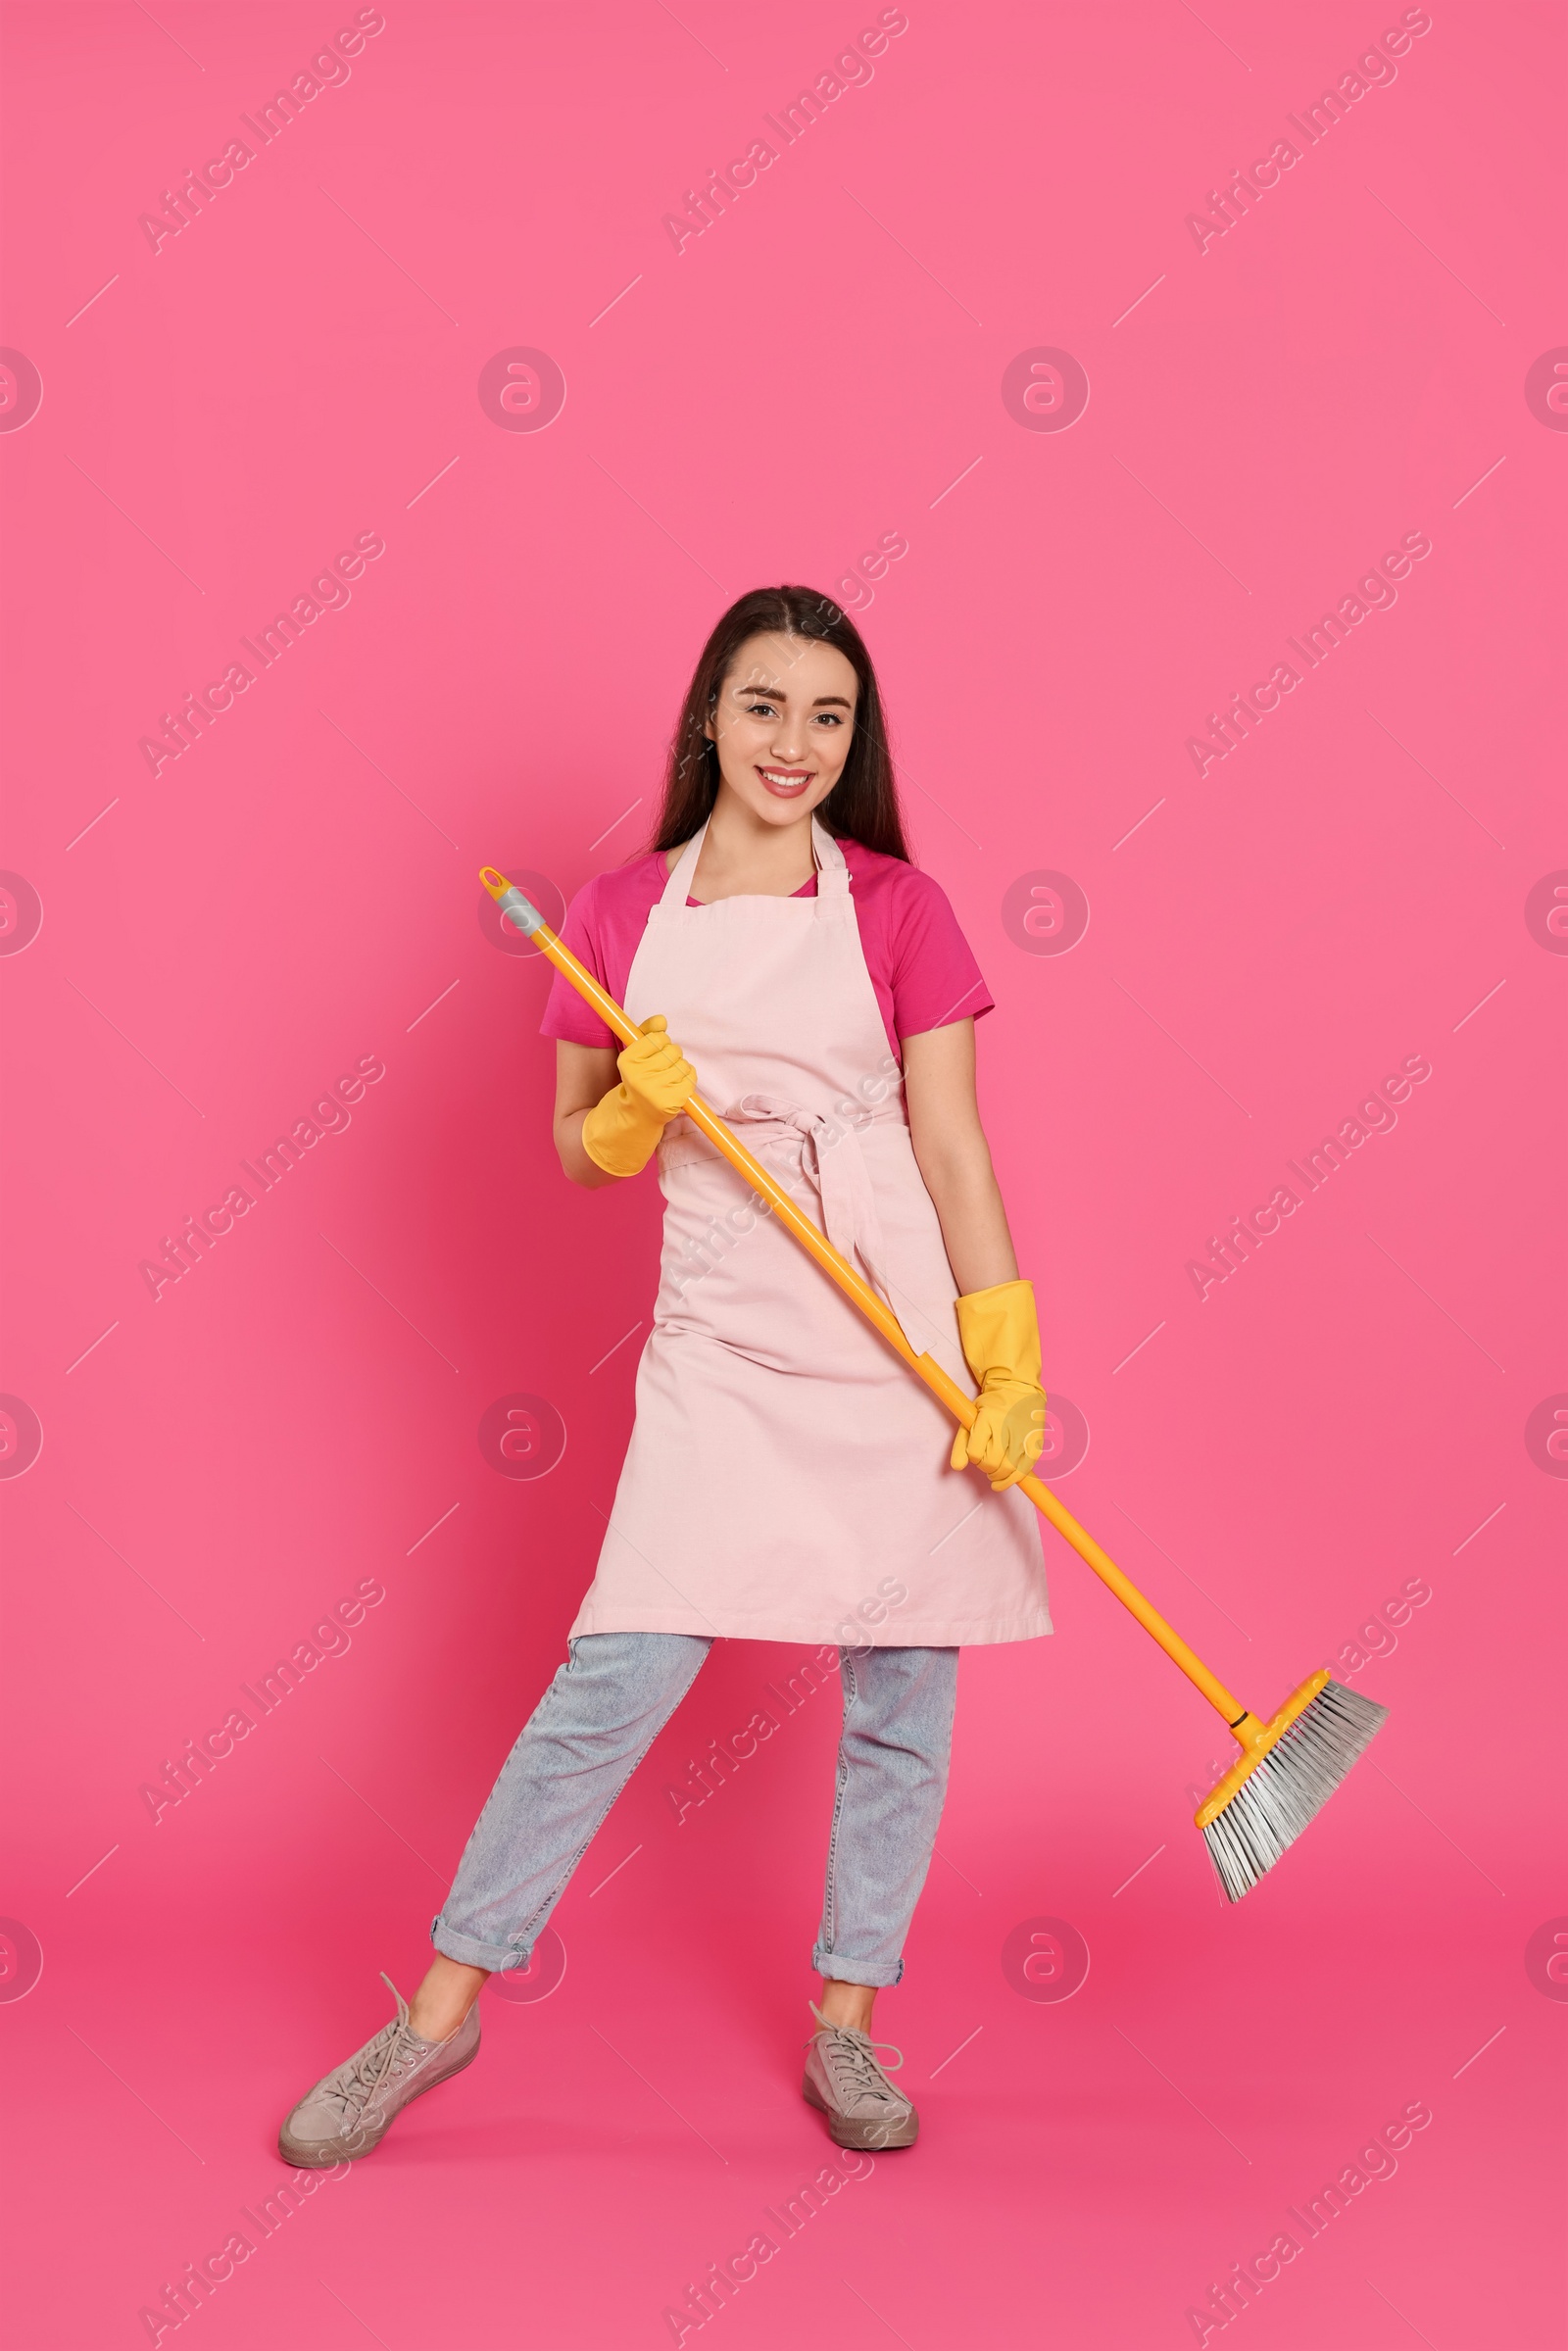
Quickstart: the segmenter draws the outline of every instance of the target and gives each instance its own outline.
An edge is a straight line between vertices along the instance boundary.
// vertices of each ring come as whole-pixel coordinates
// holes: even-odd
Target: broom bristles
[[[1240,1900],[1283,1855],[1335,1792],[1387,1718],[1387,1708],[1331,1680],[1253,1768],[1216,1817],[1201,1832],[1225,1894],[1233,1902]]]

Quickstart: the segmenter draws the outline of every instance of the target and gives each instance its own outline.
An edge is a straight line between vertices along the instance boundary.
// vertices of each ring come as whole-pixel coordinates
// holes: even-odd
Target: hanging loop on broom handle
[[[964,1427],[972,1426],[978,1405],[928,1353],[916,1353],[891,1309],[719,1116],[694,1093],[683,1112],[752,1186],[795,1237],[909,1367]],[[1021,1490],[1184,1673],[1246,1747],[1264,1728],[1219,1681],[1037,1476],[1029,1473],[1016,1483]],[[520,890],[487,866],[479,875],[502,914],[538,947],[624,1044],[635,1042],[642,1032],[552,929]]]

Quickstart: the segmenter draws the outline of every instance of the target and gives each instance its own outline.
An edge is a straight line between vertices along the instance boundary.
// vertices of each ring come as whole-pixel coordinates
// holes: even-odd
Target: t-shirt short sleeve
[[[893,932],[890,977],[896,1028],[899,1040],[981,1014],[995,1007],[975,957],[942,888],[927,874],[906,866],[902,878]]]
[[[943,889],[931,876],[903,861],[847,840],[841,843],[848,863],[865,960],[894,1053],[900,1056],[904,1038],[983,1014],[995,1006],[977,962]]]
[[[651,909],[663,884],[662,858],[647,855],[629,865],[601,874],[585,885],[570,901],[559,935],[564,943],[615,1000],[623,1003],[631,965]],[[554,974],[540,1029],[541,1035],[595,1048],[616,1050],[618,1041],[564,975]]]

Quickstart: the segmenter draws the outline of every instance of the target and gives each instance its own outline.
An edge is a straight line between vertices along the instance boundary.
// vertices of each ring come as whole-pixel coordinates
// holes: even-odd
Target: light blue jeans
[[[467,1843],[446,1904],[431,1925],[434,1947],[454,1960],[493,1971],[526,1964],[544,1924],[620,1790],[695,1679],[711,1643],[702,1637],[627,1632],[578,1637],[512,1751]],[[879,1647],[840,1652],[844,1714],[827,1859],[824,1909],[811,1965],[824,1977],[875,1987],[901,1981],[905,1936],[927,1871],[948,1779],[958,1652],[955,1647]]]

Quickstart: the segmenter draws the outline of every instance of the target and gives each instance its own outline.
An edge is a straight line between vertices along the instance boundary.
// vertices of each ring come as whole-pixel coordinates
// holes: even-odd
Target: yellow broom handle
[[[964,1427],[972,1425],[978,1406],[928,1353],[916,1353],[890,1308],[715,1112],[694,1093],[684,1106],[685,1114],[748,1182],[900,1355]],[[1017,1482],[1023,1492],[1148,1632],[1233,1730],[1248,1720],[1249,1711],[1234,1697],[1036,1475],[1028,1474]],[[643,1033],[523,897],[493,868],[482,868],[480,879],[507,915],[509,900],[528,912],[527,934],[623,1043],[635,1042]]]

